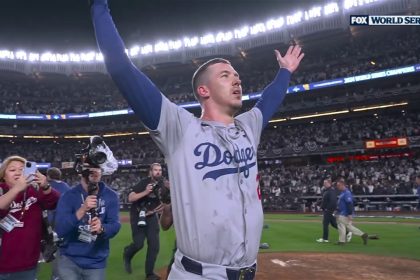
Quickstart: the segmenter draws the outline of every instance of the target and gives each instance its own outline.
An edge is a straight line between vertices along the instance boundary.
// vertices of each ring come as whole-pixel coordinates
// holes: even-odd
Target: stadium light
[[[69,53],[70,61],[75,62],[80,62],[80,55],[75,53]]]
[[[159,52],[164,51],[168,51],[169,49],[168,43],[167,42],[163,42],[161,41],[154,45],[154,50],[156,53]]]
[[[29,60],[30,62],[39,61],[40,58],[38,53],[34,53],[30,52],[29,55]]]
[[[393,107],[403,106],[408,105],[408,102],[401,102],[399,103],[388,104],[373,106],[365,107],[361,107],[352,109],[352,111],[356,112],[363,111],[378,109],[388,108]]]
[[[190,38],[186,37],[183,40],[185,48],[186,47],[194,47],[199,43],[199,39],[198,37],[194,37]]]
[[[327,16],[331,14],[339,12],[339,7],[337,3],[335,2],[331,2],[333,3],[330,3],[324,6],[324,15]]]
[[[147,44],[149,45],[146,45],[142,47],[141,48],[141,54],[146,55],[153,52],[153,46],[151,44]]]
[[[192,48],[199,44],[205,46],[211,44],[228,42],[234,39],[242,39],[252,35],[256,35],[280,28],[286,25],[294,25],[300,23],[304,20],[307,21],[323,16],[328,16],[339,12],[340,8],[338,2],[332,2],[322,6],[315,6],[308,10],[298,11],[292,14],[257,23],[251,26],[246,26],[228,31],[223,31],[219,32],[215,35],[211,33],[201,36],[195,36],[190,38],[186,37],[182,40],[170,40],[166,42],[157,42],[153,44],[148,44],[141,46],[133,46],[130,50],[126,50],[127,55],[134,57],[141,55],[147,55],[154,52],[168,51],[177,50],[181,48]],[[103,55],[94,52],[82,53],[76,53],[60,54],[47,52],[43,54],[29,52],[29,54],[21,51],[16,52],[5,50],[0,50],[0,59],[13,60],[20,60],[32,62],[42,61],[43,62],[75,62],[75,63],[96,61],[103,62]],[[380,0],[341,0],[342,8],[346,10],[367,5]]]
[[[63,138],[68,139],[76,139],[89,138],[94,135],[66,135],[68,136],[64,136]]]
[[[280,118],[278,119],[274,119],[269,121],[269,123],[283,122],[287,120],[286,118]]]
[[[14,53],[10,51],[6,50],[0,50],[0,59],[8,59],[13,60],[14,58]]]
[[[280,17],[276,19],[271,19],[266,22],[266,28],[269,32],[269,30],[277,29],[281,28],[284,24],[284,18],[282,17]]]
[[[214,35],[210,33],[210,34],[205,35],[201,37],[200,38],[200,44],[202,45],[206,45],[215,43],[215,39]]]
[[[101,135],[104,137],[113,137],[124,136],[128,136],[138,134],[134,132],[128,132],[126,133],[113,133]]]
[[[234,31],[234,35],[235,39],[241,39],[247,37],[249,33],[249,27],[247,26],[245,26],[239,29],[235,29]]]
[[[177,50],[182,47],[182,42],[181,40],[177,40],[173,41],[172,40],[168,41],[168,46],[170,50]]]
[[[98,51],[95,55],[95,60],[98,61],[104,61],[104,57],[103,57],[102,53],[98,53]]]
[[[57,54],[57,61],[62,62],[68,62],[70,59],[68,54]]]
[[[263,33],[266,32],[266,27],[264,23],[258,23],[250,27],[250,33],[251,35],[255,35],[259,33]]]
[[[39,135],[24,135],[23,138],[30,139],[51,139],[58,138],[57,136],[53,136]]]
[[[233,37],[233,33],[229,31],[230,32],[221,32],[217,33],[216,37],[216,41],[217,43],[222,42],[226,42],[230,41]]]
[[[56,62],[56,58],[55,54],[53,54],[50,52],[46,52],[42,54],[41,53],[40,61],[43,62]]]
[[[140,47],[137,45],[133,46],[131,49],[130,47],[129,54],[132,57],[134,57],[138,55],[140,51]]]
[[[289,25],[293,25],[301,22],[302,21],[303,13],[302,11],[298,11],[292,15],[287,16],[286,19],[286,24]]]
[[[15,55],[17,60],[27,60],[27,55],[25,51],[17,51]]]
[[[343,8],[347,10],[352,8],[359,7],[364,5],[373,3],[379,1],[377,0],[344,0],[343,4]]]
[[[306,21],[311,19],[314,18],[321,17],[322,14],[321,13],[322,7],[318,6],[316,6],[309,10],[304,12],[304,17]]]
[[[345,109],[345,110],[331,112],[319,113],[311,114],[307,115],[303,115],[289,118],[292,120],[305,119],[307,118],[318,117],[333,115],[335,115],[349,113],[349,110]]]

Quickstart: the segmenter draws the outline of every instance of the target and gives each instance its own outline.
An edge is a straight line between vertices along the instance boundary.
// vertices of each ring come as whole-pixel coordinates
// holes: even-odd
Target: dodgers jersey
[[[286,69],[280,69],[273,82],[264,89],[259,100],[253,109],[236,117],[231,125],[200,120],[184,109],[172,103],[162,95],[155,85],[140,70],[135,67],[126,54],[124,45],[110,15],[106,0],[95,0],[92,6],[91,13],[98,45],[103,55],[108,72],[134,112],[149,130],[152,137],[164,154],[168,167],[171,184],[171,196],[174,222],[177,238],[177,244],[180,252],[189,257],[201,262],[236,267],[250,266],[256,262],[262,228],[263,216],[257,178],[257,152],[261,131],[277,110],[285,96],[291,73]]]
[[[163,97],[160,121],[157,129],[151,132],[152,137],[164,154],[168,167],[171,186],[171,194],[175,229],[177,234],[177,246],[182,253],[192,258],[203,262],[219,264],[229,266],[248,266],[254,263],[257,256],[262,229],[263,214],[257,177],[257,162],[256,153],[262,128],[262,115],[259,109],[255,108],[236,117],[234,124],[226,125],[215,122],[204,121],[195,117],[184,109],[175,105]]]

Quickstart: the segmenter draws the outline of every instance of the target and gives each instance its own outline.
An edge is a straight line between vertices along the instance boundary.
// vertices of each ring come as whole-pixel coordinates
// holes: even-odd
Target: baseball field
[[[343,246],[333,245],[338,238],[337,231],[330,227],[330,243],[318,243],[314,241],[322,235],[321,214],[266,214],[261,243],[269,243],[269,249],[260,249],[257,279],[349,279],[419,279],[420,271],[420,216],[409,212],[405,216],[381,213],[373,216],[359,217],[354,218],[354,224],[366,233],[379,235],[379,240],[369,240],[367,246],[363,245],[361,238],[354,236],[351,242]],[[111,252],[108,260],[107,279],[114,280],[123,278],[127,280],[144,279],[144,263],[146,247],[136,255],[132,262],[133,274],[126,274],[123,268],[122,257],[123,248],[131,241],[131,234],[130,225],[124,221],[120,233],[111,241]],[[160,233],[161,247],[156,266],[156,272],[163,275],[171,256],[175,236],[173,230]],[[42,264],[40,270],[38,280],[48,280],[50,273],[50,265]],[[127,220],[128,213],[122,213],[121,217],[123,221]]]

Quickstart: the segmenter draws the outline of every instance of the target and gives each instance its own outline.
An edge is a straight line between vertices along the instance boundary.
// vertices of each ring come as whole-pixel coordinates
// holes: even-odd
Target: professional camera
[[[84,178],[88,186],[87,189],[88,195],[95,195],[99,187],[98,182],[91,182],[89,178],[91,172],[90,168],[100,168],[103,175],[110,175],[117,170],[118,166],[118,162],[114,157],[112,152],[100,136],[94,136],[90,138],[90,142],[87,147],[81,150],[80,153],[75,155],[76,158],[74,166],[74,170]],[[92,219],[99,216],[96,209],[93,208],[88,211]]]
[[[80,174],[84,171],[86,166],[91,167],[99,167],[104,170],[103,174],[108,175],[112,174],[118,167],[118,163],[113,156],[112,151],[108,147],[100,136],[94,136],[90,138],[90,142],[87,147],[81,150],[80,153],[75,155],[76,159],[74,168],[77,173]]]
[[[165,185],[168,181],[163,177],[158,180],[158,181],[153,184],[152,183],[153,190],[153,194],[158,198],[160,202],[167,204],[171,203],[170,192],[170,191],[169,187]]]
[[[144,202],[141,204],[139,210],[138,208],[139,214],[137,224],[138,226],[143,227],[147,225],[146,218],[146,213],[149,211],[153,211],[163,203],[167,204],[171,203],[170,192],[169,186],[165,185],[169,183],[169,182],[166,178],[160,177],[156,182],[152,183],[152,192],[146,197]]]

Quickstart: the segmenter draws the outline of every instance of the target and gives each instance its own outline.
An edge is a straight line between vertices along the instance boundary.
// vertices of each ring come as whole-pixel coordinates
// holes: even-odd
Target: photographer
[[[63,243],[60,249],[60,255],[58,259],[58,270],[60,279],[65,280],[83,279],[84,280],[100,280],[105,279],[105,273],[106,261],[109,255],[109,239],[115,236],[118,232],[121,226],[119,220],[119,202],[117,194],[109,187],[100,181],[102,174],[101,169],[94,165],[90,164],[89,167],[85,165],[82,174],[81,183],[68,191],[62,196],[57,207],[56,220],[56,230],[59,237],[63,238]]]
[[[0,228],[1,234],[0,267],[0,279],[34,280],[36,276],[37,265],[41,249],[42,221],[42,209],[54,209],[59,198],[59,194],[49,185],[45,176],[38,171],[25,178],[24,172],[26,159],[18,156],[12,156],[5,159],[0,167]]]
[[[153,163],[150,167],[149,172],[149,177],[142,180],[135,186],[129,194],[128,200],[132,203],[130,214],[130,221],[131,225],[133,242],[124,249],[123,257],[125,270],[129,273],[132,273],[131,260],[135,254],[143,248],[145,238],[147,238],[148,245],[145,268],[146,278],[148,280],[160,279],[160,277],[154,273],[154,268],[159,249],[159,221],[157,213],[162,210],[163,206],[160,201],[158,191],[163,187],[162,173],[162,169],[161,165],[157,163]]]

